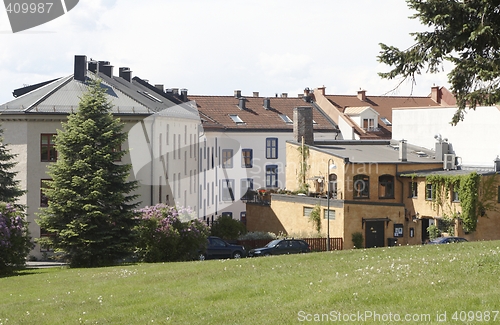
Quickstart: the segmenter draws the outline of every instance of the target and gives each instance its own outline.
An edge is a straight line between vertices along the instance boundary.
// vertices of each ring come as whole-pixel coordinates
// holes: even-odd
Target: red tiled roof
[[[245,97],[245,109],[243,110],[238,107],[239,99],[232,96],[206,96],[188,95],[188,101],[195,101],[201,118],[206,120],[203,125],[206,128],[219,128],[227,130],[264,130],[262,129],[281,131],[285,130],[293,131],[293,123],[287,123],[281,119],[280,114],[286,115],[293,121],[293,108],[306,106],[313,107],[313,118],[316,123],[313,128],[317,132],[333,132],[337,129],[335,125],[316,108],[311,103],[305,102],[302,98],[294,97],[269,97],[270,101],[270,109],[264,109],[264,101],[265,97]],[[229,115],[237,115],[244,123],[238,123],[234,122]]]

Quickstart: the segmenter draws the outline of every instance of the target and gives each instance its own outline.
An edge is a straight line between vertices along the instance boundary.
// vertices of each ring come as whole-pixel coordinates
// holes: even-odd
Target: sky
[[[190,94],[203,95],[233,95],[235,90],[241,90],[243,96],[251,96],[255,90],[262,96],[272,96],[283,93],[296,96],[306,88],[326,87],[326,94],[353,95],[362,88],[369,95],[402,95],[428,96],[433,85],[448,87],[446,73],[420,75],[414,88],[407,81],[394,91],[400,80],[382,80],[377,73],[388,71],[389,67],[377,62],[381,42],[404,49],[414,44],[410,32],[426,30],[417,20],[408,18],[413,14],[403,0],[310,0],[306,1],[288,0],[140,0],[80,0],[75,8],[55,20],[20,33],[12,33],[6,11],[0,9],[0,105],[13,99],[12,91],[21,87],[72,74],[75,55],[84,55],[95,60],[110,61],[117,76],[119,67],[130,67],[134,75],[148,80],[152,84],[162,84],[167,88],[187,88]]]

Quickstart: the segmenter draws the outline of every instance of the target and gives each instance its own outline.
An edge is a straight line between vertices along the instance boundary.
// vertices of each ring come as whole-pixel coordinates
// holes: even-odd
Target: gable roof
[[[161,111],[159,115],[199,120],[198,112],[194,106],[174,98],[169,98],[168,94],[155,90],[156,88],[140,78],[136,77],[129,81],[117,76],[110,77],[102,72],[94,73],[86,69],[84,81],[76,80],[73,74],[62,78],[56,79],[15,90],[14,93],[20,96],[0,106],[0,114],[68,114],[76,111],[84,93],[88,91],[90,80],[101,79],[101,87],[106,89],[107,100],[113,105],[112,113],[116,115],[150,115]]]
[[[369,110],[376,114],[377,116],[380,115],[378,112],[369,106],[364,106],[366,107],[346,107],[344,110],[344,114],[351,116],[355,116],[360,115],[364,112],[368,110]]]
[[[293,131],[293,112],[293,108],[307,106],[313,107],[314,132],[338,132],[336,124],[313,103],[305,102],[302,98],[296,97],[243,97],[237,98],[233,96],[209,96],[189,95],[188,100],[196,102],[196,105],[202,119],[204,128],[213,130],[217,129],[235,131],[266,131],[289,132]],[[268,99],[270,104],[270,108],[266,109],[263,102]],[[245,109],[239,108],[240,100],[244,101]],[[236,122],[238,118],[233,118],[229,115],[236,115],[243,122]],[[287,116],[290,120],[287,124]]]

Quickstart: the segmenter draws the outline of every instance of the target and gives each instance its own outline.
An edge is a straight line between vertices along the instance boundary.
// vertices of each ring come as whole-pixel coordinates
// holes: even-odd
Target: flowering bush
[[[196,219],[190,221],[189,218],[193,216],[193,211],[188,208],[177,208],[162,204],[156,205],[139,210],[140,216],[139,224],[137,228],[138,237],[137,254],[140,259],[147,262],[181,261],[194,259],[200,249],[204,248],[209,232],[206,224]]]
[[[24,265],[28,254],[33,245],[30,240],[28,228],[28,224],[25,219],[23,213],[19,211],[11,204],[0,203],[0,274],[6,273],[17,267]]]

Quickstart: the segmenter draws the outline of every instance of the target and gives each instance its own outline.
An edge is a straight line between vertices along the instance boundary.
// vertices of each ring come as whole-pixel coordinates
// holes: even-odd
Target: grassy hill
[[[249,324],[341,323],[361,324],[365,323],[394,324],[401,320],[408,324],[479,323],[500,324],[500,290],[498,286],[500,275],[500,241],[458,244],[398,247],[317,253],[249,259],[157,264],[141,264],[93,269],[52,269],[26,270],[13,277],[0,278],[0,324]]]

